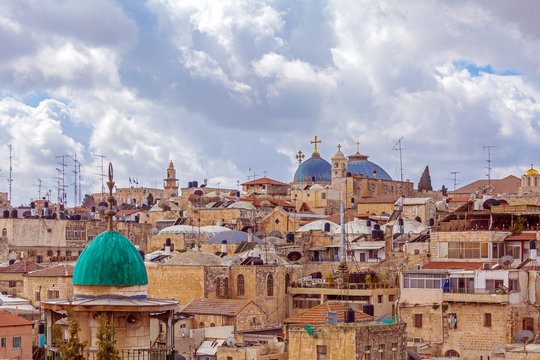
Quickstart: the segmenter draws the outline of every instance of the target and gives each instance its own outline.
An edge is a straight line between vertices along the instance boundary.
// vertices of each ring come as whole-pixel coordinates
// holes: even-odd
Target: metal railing
[[[450,286],[449,291],[444,291],[448,293],[465,294],[495,294],[499,295],[508,294],[509,292],[507,288],[486,289],[478,288],[459,288],[451,287]]]
[[[174,348],[172,347],[165,348],[155,348],[133,349],[118,349],[118,352],[121,359],[126,360],[174,360]],[[59,353],[54,349],[47,349],[45,355],[45,359],[50,360],[60,359]],[[88,360],[97,360],[97,350],[84,350],[84,358]]]

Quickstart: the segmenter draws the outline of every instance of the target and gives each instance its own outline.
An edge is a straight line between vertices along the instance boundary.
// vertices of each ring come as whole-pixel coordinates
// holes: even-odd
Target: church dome
[[[347,169],[350,173],[355,174],[360,174],[367,178],[373,178],[373,172],[376,171],[376,178],[386,180],[393,180],[386,171],[376,164],[368,160],[368,155],[363,155],[357,152],[355,155],[350,155],[347,164]]]
[[[537,170],[532,167],[524,174],[527,175],[540,175],[540,174]]]
[[[125,237],[121,234],[115,231],[106,231],[95,238],[85,247],[76,264],[73,275],[73,285],[80,285],[130,286],[137,285],[146,285],[148,282],[147,275],[143,260],[135,246]]]
[[[311,157],[307,160],[301,163],[295,173],[294,178],[294,182],[331,182],[331,164],[325,160],[320,157],[319,153],[314,152]]]

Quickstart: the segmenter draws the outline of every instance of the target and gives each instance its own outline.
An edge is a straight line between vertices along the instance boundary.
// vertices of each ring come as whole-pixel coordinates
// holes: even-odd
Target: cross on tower
[[[302,160],[305,156],[301,151],[301,149],[296,156],[296,158],[299,162],[300,165],[302,161]]]
[[[314,153],[317,153],[318,154],[317,148],[317,144],[323,143],[322,142],[321,140],[317,140],[317,136],[316,135],[314,141],[311,141],[310,143],[315,145],[315,148]]]
[[[338,147],[338,151],[340,151],[342,146],[339,144],[336,146]]]

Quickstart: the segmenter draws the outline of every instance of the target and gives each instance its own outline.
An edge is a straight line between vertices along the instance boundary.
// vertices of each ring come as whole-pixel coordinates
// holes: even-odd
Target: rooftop
[[[0,327],[15,326],[33,325],[33,323],[9,312],[4,310],[0,310]]]
[[[71,265],[60,265],[56,266],[30,272],[25,276],[38,277],[72,277],[75,267]]]
[[[43,266],[41,266],[30,261],[26,260],[22,260],[22,261],[15,262],[14,264],[4,267],[0,267],[0,272],[13,273],[25,273],[37,270],[43,269]]]
[[[433,261],[423,265],[422,269],[448,269],[471,270],[479,270],[483,268],[483,264],[488,263],[492,265],[496,265],[496,262],[485,261],[481,262],[469,262],[447,261]]]
[[[218,315],[231,316],[235,316],[246,306],[251,302],[248,300],[240,300],[218,299],[203,299],[197,298],[192,300],[179,312],[183,313],[196,314]]]
[[[261,178],[246,182],[241,184],[242,186],[253,185],[261,185],[266,184],[284,186],[288,186],[288,184],[280,182],[276,180],[271,179],[271,178],[264,177],[262,178]]]
[[[337,302],[328,301],[284,320],[283,323],[289,324],[293,323],[308,324],[324,324],[326,316],[328,312],[336,312],[337,314],[338,322],[344,322],[344,313],[347,308]],[[375,319],[371,316],[359,311],[355,311],[355,318],[356,322],[363,321],[369,321]]]

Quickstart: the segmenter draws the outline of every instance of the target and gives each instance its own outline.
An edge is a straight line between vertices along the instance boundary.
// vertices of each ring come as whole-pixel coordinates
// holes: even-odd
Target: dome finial
[[[301,149],[296,156],[297,161],[298,159],[299,164],[301,164],[303,159],[306,156],[302,153]]]
[[[358,141],[356,142],[357,146],[357,150],[356,155],[360,155],[359,148],[360,142]]]
[[[323,143],[322,142],[321,140],[317,140],[318,136],[315,136],[315,137],[314,141],[311,141],[310,143],[315,145],[315,149],[313,154],[319,154],[317,150],[317,144]]]
[[[106,216],[108,216],[108,230],[112,232],[113,228],[112,222],[113,216],[117,213],[113,209],[114,195],[113,197],[112,191],[115,184],[113,180],[113,168],[112,163],[109,163],[109,167],[108,172],[109,182],[108,180],[107,185],[109,189],[109,195],[107,198],[108,205],[108,209],[105,213]]]

